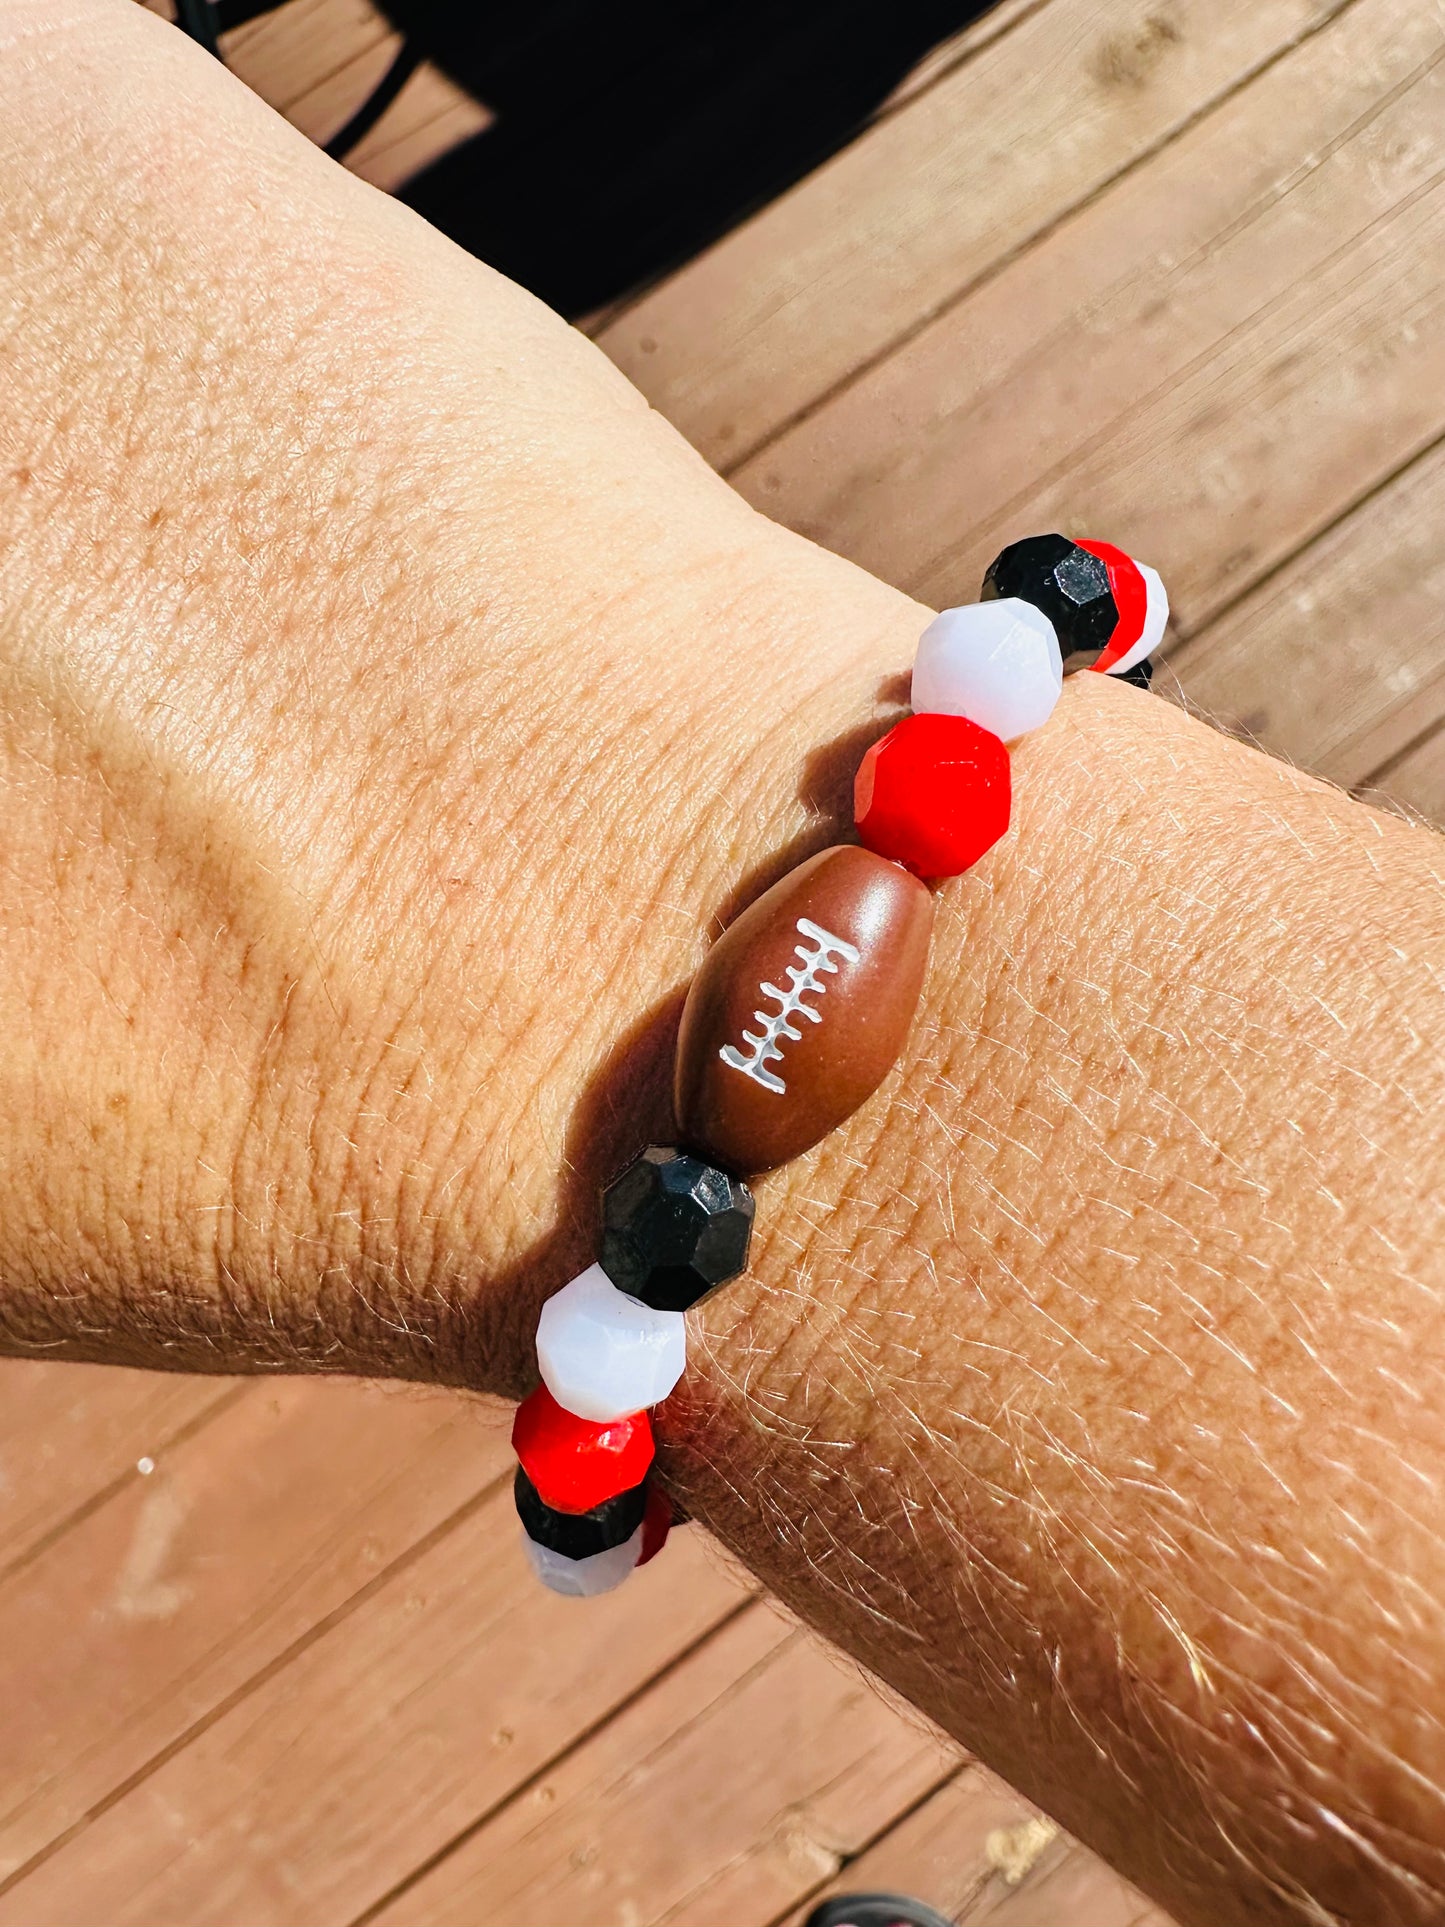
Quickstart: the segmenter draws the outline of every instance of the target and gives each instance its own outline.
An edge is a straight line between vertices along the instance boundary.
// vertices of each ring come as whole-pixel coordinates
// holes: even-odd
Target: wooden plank
[[[432,64],[423,62],[379,122],[346,158],[349,169],[387,192],[396,191],[410,177],[455,146],[483,131],[493,116]]]
[[[1351,788],[1363,782],[1445,714],[1445,552],[1438,534],[1445,522],[1445,444],[1440,444],[1315,542],[1203,633],[1174,649],[1169,658],[1189,704],[1227,728]]]
[[[350,1920],[521,1784],[748,1599],[740,1582],[723,1571],[696,1530],[680,1534],[666,1556],[611,1596],[583,1603],[546,1594],[526,1574],[510,1491],[502,1487],[460,1526],[198,1735],[0,1900],[0,1927],[106,1922],[106,1927],[304,1926]]]
[[[784,1927],[802,1927],[808,1913],[826,1895],[874,1891],[904,1892],[923,1899],[948,1918],[961,1923],[995,1921],[1000,1908],[1016,1907],[1019,1923],[1057,1922],[1060,1927],[1169,1927],[1169,1921],[1121,1878],[1076,1845],[1003,1784],[977,1765],[968,1765],[797,1909]],[[1061,1877],[1072,1891],[1068,1897],[1058,1889]]]
[[[716,465],[734,464],[801,411],[924,321],[1334,12],[1341,0],[1115,0],[1056,0],[970,59],[629,310],[600,336],[602,345],[651,400]]]
[[[222,38],[222,52],[230,69],[273,107],[293,119],[299,103],[391,37],[393,30],[384,16],[366,0],[284,0],[283,4],[243,24]]]
[[[1363,776],[1350,778],[1349,786],[1357,793],[1384,784],[1387,788],[1396,769],[1403,766],[1423,738],[1445,719],[1445,664],[1438,675],[1420,683],[1402,706],[1388,705],[1374,726],[1365,728],[1351,746],[1359,751],[1350,762],[1370,765]],[[1402,675],[1410,674],[1409,654],[1399,646],[1403,639],[1390,638],[1381,643],[1394,655],[1403,656]],[[1429,820],[1435,820],[1436,812],[1431,811]]]
[[[1095,1857],[1071,1842],[1063,1852],[1049,1854],[1029,1877],[1012,1890],[960,1918],[960,1927],[1037,1927],[1041,1921],[1067,1923],[1067,1927],[1170,1927],[1170,1920]]]
[[[401,34],[390,34],[371,43],[335,71],[288,104],[287,117],[305,136],[322,145],[338,133],[384,80],[402,46]]]
[[[1051,0],[995,0],[986,12],[928,53],[893,91],[878,112],[879,120],[899,110],[943,79],[956,68],[1011,31],[1027,17],[1040,11]]]
[[[958,1758],[956,1750],[894,1709],[856,1673],[791,1626],[772,1606],[759,1606],[734,1622],[477,1830],[375,1918],[381,1927],[553,1927],[562,1920],[597,1927],[663,1921],[682,1927],[729,1927],[776,1918],[884,1820],[944,1778]]]
[[[1009,1890],[1002,1867],[1036,1859],[1027,1844],[1025,1830],[1039,1823],[1035,1809],[980,1766],[970,1763],[798,1906],[783,1927],[802,1927],[808,1913],[825,1898],[842,1893],[879,1891],[908,1893],[920,1898],[951,1919],[958,1920],[970,1907]],[[1058,1831],[1043,1823],[1040,1853]],[[1011,1858],[1002,1848],[1011,1842]]]
[[[746,467],[738,483],[759,506],[933,600],[976,594],[979,572],[1006,538],[1054,524],[1106,530],[1164,569],[1187,634],[1435,437],[1445,391],[1445,293],[1435,268],[1445,231],[1438,132],[1445,109],[1445,18],[1408,0],[1360,0],[1341,18]]]
[[[505,1417],[454,1395],[336,1383],[276,1380],[254,1384],[237,1404],[158,1462],[0,1589],[0,1697],[5,1707],[3,1784],[0,1788],[0,1875],[11,1875],[234,1694],[371,1583],[507,1468],[510,1456]]]
[[[59,1537],[77,1512],[92,1505],[122,1481],[139,1477],[138,1463],[164,1455],[174,1440],[235,1394],[232,1380],[149,1374],[125,1369],[0,1359],[0,1580],[42,1542]]]
[[[1358,792],[1366,802],[1393,806],[1404,813],[1445,828],[1445,730],[1437,726],[1395,761],[1370,777]]]
[[[385,74],[402,42],[384,15],[367,0],[284,0],[284,4],[226,35],[223,50],[233,71],[314,140],[328,140],[363,102]],[[428,163],[486,126],[492,116],[436,67],[423,62],[379,122],[347,158],[351,170],[390,192]]]

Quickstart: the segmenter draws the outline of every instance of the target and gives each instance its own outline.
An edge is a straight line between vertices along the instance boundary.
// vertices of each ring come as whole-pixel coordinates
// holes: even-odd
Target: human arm
[[[397,210],[329,168],[222,75],[119,4],[45,12],[13,1],[0,14],[0,299],[5,313],[0,528],[7,914],[0,922],[6,1137],[0,1148],[0,1319],[12,1350],[196,1367],[364,1370],[520,1391],[538,1302],[594,1254],[596,1182],[667,1125],[668,1053],[680,993],[722,915],[843,825],[853,763],[892,714],[923,612],[743,508],[575,335]],[[1170,1903],[1198,1920],[1305,1918],[1306,1890],[1348,1919],[1433,1919],[1440,1909],[1438,1398],[1439,847],[1131,692],[1073,681],[1054,723],[1018,755],[1016,828],[983,867],[943,893],[925,1010],[896,1079],[820,1152],[763,1184],[753,1271],[696,1315],[693,1372],[662,1420],[667,1471],[701,1515],[788,1598]]]

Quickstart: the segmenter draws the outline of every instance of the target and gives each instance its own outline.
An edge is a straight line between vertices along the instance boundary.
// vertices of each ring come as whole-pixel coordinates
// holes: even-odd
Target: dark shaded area
[[[850,1896],[839,1896],[823,1901],[807,1918],[804,1927],[951,1927],[946,1918],[919,1900],[894,1894],[870,1893]]]
[[[175,0],[175,14],[176,24],[213,56],[219,58],[218,33],[218,12],[212,0]]]
[[[570,316],[587,313],[688,258],[852,138],[897,84],[940,41],[986,10],[990,0],[636,0],[533,0],[527,5],[478,5],[467,0],[384,0],[384,10],[407,37],[409,58],[430,59],[497,115],[496,123],[417,176],[401,197],[457,241]],[[219,0],[218,17],[224,30],[265,9],[255,0]]]
[[[378,122],[398,96],[420,64],[420,57],[413,45],[408,42],[402,45],[382,80],[357,110],[326,144],[326,152],[333,158],[342,160]]]

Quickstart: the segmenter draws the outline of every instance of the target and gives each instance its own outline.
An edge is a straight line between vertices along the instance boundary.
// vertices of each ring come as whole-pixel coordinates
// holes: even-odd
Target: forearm
[[[10,1348],[161,1364],[380,1371],[520,1391],[539,1302],[594,1254],[596,1183],[669,1126],[670,1045],[681,991],[722,919],[782,868],[845,831],[851,769],[896,705],[921,613],[889,590],[755,520],[561,324],[315,158],[202,62],[177,74],[119,4],[0,56],[5,129],[46,128],[47,166],[12,144],[0,165],[4,307],[16,374],[1,415],[6,916],[1,921],[0,1327]],[[976,873],[943,889],[924,1014],[897,1074],[841,1133],[762,1186],[753,1270],[697,1313],[693,1369],[661,1419],[667,1469],[699,1513],[793,1602],[1179,1908],[1204,1919],[1308,1918],[1304,1892],[1361,1921],[1439,1913],[1439,1482],[1440,910],[1435,839],[1369,814],[1134,692],[1074,679],[1053,722],[1017,756],[1015,828]],[[36,34],[41,14],[12,3],[0,32]],[[1412,1904],[1399,1868],[1435,1885]]]
[[[1079,678],[1050,726],[1017,757],[1015,829],[990,866],[942,892],[925,1014],[897,1084],[759,1207],[766,1240],[750,1281],[703,1308],[711,1349],[666,1420],[687,1501],[793,1604],[1191,1920],[1436,1921],[1445,1903],[1445,1752],[1441,1745],[1441,1481],[1439,845],[1132,693]]]

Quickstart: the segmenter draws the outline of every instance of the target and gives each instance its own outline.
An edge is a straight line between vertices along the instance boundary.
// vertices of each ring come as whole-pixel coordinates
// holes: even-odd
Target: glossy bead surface
[[[960,715],[916,714],[907,717],[867,752],[855,784],[855,817],[866,847],[924,877],[939,878],[960,874],[977,862],[1008,828],[1011,804],[1011,779],[1008,753],[1001,739]]]
[[[728,1170],[759,1173],[799,1156],[844,1121],[882,1082],[902,1049],[922,986],[933,914],[930,894],[915,878],[867,850],[840,845],[815,856],[784,877],[737,918],[705,959],[686,1001],[677,1049],[675,1099],[679,1133],[687,1145]]]
[[[1052,623],[1040,609],[1018,598],[992,600],[943,611],[925,630],[919,642],[912,678],[912,709],[964,717],[1008,743],[1042,726],[1051,716],[1062,691],[1063,671],[1059,644]]]
[[[556,1594],[571,1597],[595,1597],[613,1590],[625,1581],[642,1561],[644,1528],[640,1527],[619,1546],[579,1558],[570,1558],[536,1542],[524,1533],[523,1541],[531,1571],[542,1585]]]
[[[619,1419],[657,1404],[667,1397],[684,1371],[686,1352],[685,1323],[680,1313],[655,1310],[619,1291],[597,1264],[592,1266],[543,1304],[535,1343],[542,1380],[560,1405],[580,1418],[603,1422]]]
[[[646,1512],[647,1486],[643,1483],[581,1514],[564,1513],[546,1504],[520,1465],[514,1477],[514,1500],[519,1518],[530,1540],[568,1558],[588,1557],[622,1544],[641,1528]]]
[[[669,1147],[651,1147],[604,1190],[600,1265],[618,1288],[653,1308],[682,1312],[745,1269],[755,1207],[751,1192],[741,1181],[692,1154]]]
[[[1094,658],[1107,646],[1118,624],[1118,612],[1104,560],[1068,538],[1056,533],[1022,539],[1006,547],[985,572],[982,598],[1020,598],[1042,611],[1054,627],[1064,661],[1082,651]]]
[[[523,1468],[542,1501],[553,1510],[581,1514],[642,1483],[655,1455],[651,1427],[645,1410],[603,1424],[580,1418],[560,1406],[543,1384],[521,1403],[514,1418],[512,1446]]]
[[[1157,572],[1111,544],[1086,539],[1078,545],[1104,562],[1119,613],[1118,624],[1105,647],[1091,666],[1096,670],[1148,683],[1147,673],[1141,679],[1130,675],[1146,663],[1163,638],[1169,617],[1168,595]]]
[[[1144,627],[1139,640],[1131,649],[1109,664],[1108,673],[1122,676],[1144,665],[1163,640],[1170,617],[1170,605],[1167,590],[1158,572],[1148,565],[1136,561],[1135,565],[1144,579],[1146,588],[1146,613]]]

